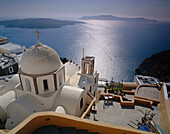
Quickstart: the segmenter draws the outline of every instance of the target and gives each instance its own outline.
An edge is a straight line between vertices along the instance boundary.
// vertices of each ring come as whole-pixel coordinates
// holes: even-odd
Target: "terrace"
[[[100,92],[100,98],[95,100],[91,106],[93,108],[87,112],[86,110],[87,116],[81,117],[91,120],[95,121],[100,122],[122,126],[128,127],[132,127],[138,129],[139,127],[138,125],[144,121],[142,120],[146,117],[147,113],[150,117],[146,118],[152,118],[152,122],[154,122],[154,124],[159,124],[159,120],[160,112],[159,108],[157,106],[160,102],[160,90],[162,86],[162,84],[161,83],[158,87],[155,83],[155,85],[142,85],[136,86],[136,89],[134,89],[134,85],[132,82],[132,86],[130,90],[129,86],[131,84],[128,84],[128,91],[126,85],[127,83],[116,83],[112,81],[108,83],[107,82],[105,88],[100,87],[99,94]],[[156,129],[151,132],[156,131],[157,128],[153,128]]]
[[[159,102],[160,98],[160,91],[159,87],[155,86],[157,85],[151,86],[147,85],[149,86],[144,85],[146,86],[139,86],[139,88],[137,88],[136,96],[137,95],[141,97],[147,98],[153,100],[158,100]]]
[[[132,106],[122,106],[118,101],[114,100],[107,103],[106,103],[104,99],[100,99],[99,101],[100,102],[96,104],[97,110],[96,114],[93,114],[92,111],[88,117],[87,115],[87,119],[88,119],[101,122],[118,125],[122,126],[131,127],[127,124],[129,124],[131,119],[131,121],[135,121],[137,120],[141,121],[141,119],[144,115],[143,113],[150,110],[153,113],[155,113],[154,120],[156,124],[158,124],[160,111],[159,110],[156,106],[152,107],[152,108],[139,105],[135,104],[132,108]]]

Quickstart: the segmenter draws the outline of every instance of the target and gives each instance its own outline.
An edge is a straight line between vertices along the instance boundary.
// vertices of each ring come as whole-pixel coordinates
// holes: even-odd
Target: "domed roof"
[[[21,71],[24,73],[32,75],[38,75],[47,74],[55,71],[59,69],[62,64],[62,63],[59,56],[55,50],[50,47],[40,43],[38,43],[28,49],[23,55],[21,59]]]

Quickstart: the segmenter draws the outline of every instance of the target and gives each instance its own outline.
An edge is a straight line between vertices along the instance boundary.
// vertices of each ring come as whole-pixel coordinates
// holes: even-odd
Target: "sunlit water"
[[[147,24],[137,23],[139,24],[123,22],[105,21],[86,21],[86,24],[79,24],[67,26],[61,28],[47,29],[40,29],[40,41],[44,44],[48,45],[56,50],[61,57],[65,57],[69,59],[72,57],[74,61],[80,65],[81,60],[83,52],[82,51],[84,47],[85,51],[85,55],[91,55],[95,56],[95,67],[100,74],[100,78],[105,78],[110,80],[112,77],[114,81],[133,81],[134,73],[135,70],[140,64],[144,59],[150,56],[154,53],[159,52],[163,50],[170,49],[170,26],[166,26],[155,24]],[[6,28],[0,26],[0,36],[4,36],[8,37],[10,42],[12,42],[30,47],[36,43],[36,38],[35,29]]]

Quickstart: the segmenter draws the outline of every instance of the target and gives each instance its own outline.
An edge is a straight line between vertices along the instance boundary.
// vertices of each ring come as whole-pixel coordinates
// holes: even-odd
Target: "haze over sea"
[[[135,69],[139,66],[144,59],[150,56],[155,53],[165,50],[170,49],[170,25],[157,23],[139,23],[115,21],[110,21],[90,20],[86,22],[85,20],[86,24],[80,24],[65,26],[60,28],[44,29],[40,29],[40,42],[49,46],[55,49],[61,57],[65,57],[69,60],[71,56],[73,60],[80,65],[82,56],[82,51],[84,47],[85,51],[85,55],[91,55],[95,56],[95,67],[100,74],[100,78],[104,78],[110,80],[112,77],[114,81],[133,81]],[[15,43],[26,46],[27,48],[33,45],[37,42],[36,34],[35,33],[35,29],[10,28],[6,28],[0,25],[0,36],[4,36],[8,37],[9,41]]]

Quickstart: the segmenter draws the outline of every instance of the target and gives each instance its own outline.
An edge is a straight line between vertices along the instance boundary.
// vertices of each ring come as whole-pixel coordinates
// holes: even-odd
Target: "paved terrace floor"
[[[137,93],[137,95],[143,97],[152,99],[156,100],[160,100],[160,91],[155,87],[140,87]]]
[[[96,104],[97,108],[97,114],[94,114],[90,113],[90,117],[87,117],[88,119],[97,121],[106,123],[130,127],[126,124],[130,123],[131,125],[130,120],[136,122],[136,120],[142,121],[141,120],[141,119],[143,116],[142,112],[140,112],[140,110],[143,111],[148,110],[152,110],[149,108],[144,107],[136,105],[135,104],[134,108],[122,108],[119,102],[113,101],[111,103],[107,103],[110,105],[104,105],[104,100],[100,100],[99,103]],[[155,123],[158,123],[159,117],[159,113],[160,115],[159,109],[156,107],[154,107],[154,111],[153,109],[152,113],[155,113],[154,119]]]

